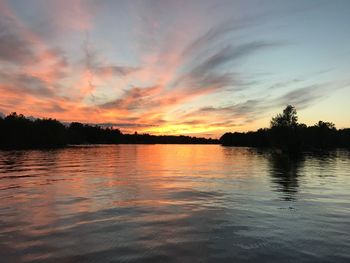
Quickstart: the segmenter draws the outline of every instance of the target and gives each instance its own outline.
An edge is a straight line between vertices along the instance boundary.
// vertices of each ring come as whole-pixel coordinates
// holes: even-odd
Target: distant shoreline
[[[306,150],[324,150],[338,148],[346,148],[350,149],[350,128],[342,129],[337,129],[332,122],[320,121],[310,127],[302,123],[298,123],[298,118],[296,110],[293,106],[289,105],[279,114],[272,118],[269,128],[260,129],[256,131],[244,132],[225,133],[220,139],[220,144],[227,146],[265,147],[278,149],[284,152],[298,152]]]
[[[30,119],[21,114],[12,113],[4,118],[0,118],[0,149],[8,150],[25,149],[49,149],[62,148],[71,145],[124,144],[220,144],[218,139],[195,137],[180,135],[161,135],[139,134],[135,132],[134,134],[123,134],[119,129],[109,128],[104,128],[97,125],[94,126],[75,122],[65,125],[54,119]]]
[[[292,106],[288,105],[283,112],[272,119],[270,128],[259,129],[258,131],[226,133],[219,139],[216,139],[178,135],[161,135],[139,134],[136,132],[133,134],[123,134],[119,129],[96,126],[75,122],[65,125],[54,119],[30,119],[21,114],[12,113],[2,119],[0,116],[0,149],[5,150],[48,149],[53,149],[62,148],[72,145],[76,146],[83,145],[126,145],[130,144],[149,145],[159,144],[200,145],[212,144],[226,146],[245,147],[266,148],[277,149],[283,152],[298,152],[306,150],[320,150],[339,148],[346,148],[350,149],[350,128],[344,129],[336,129],[333,123],[320,121],[313,126],[297,123],[296,109]]]

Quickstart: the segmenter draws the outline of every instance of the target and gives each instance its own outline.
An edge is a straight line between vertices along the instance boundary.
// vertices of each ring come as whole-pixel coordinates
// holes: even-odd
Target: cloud
[[[193,40],[182,52],[182,56],[186,57],[200,52],[208,48],[212,43],[220,40],[221,38],[226,36],[234,31],[240,30],[245,28],[254,24],[254,19],[243,19],[234,21],[230,20],[226,20],[210,28],[204,33],[198,37]]]
[[[9,89],[3,92],[18,92],[20,96],[24,94],[30,94],[41,97],[50,97],[55,94],[51,87],[58,84],[57,82],[66,76],[66,70],[68,66],[68,62],[63,52],[57,48],[48,47],[40,38],[30,31],[8,6],[3,2],[1,3],[0,20],[0,83],[4,89],[5,85]]]
[[[211,54],[207,55],[202,60],[192,60],[196,57],[183,61],[175,59],[175,61],[183,63],[183,68],[187,68],[187,72],[183,70],[182,74],[177,74],[172,76],[172,80],[168,81],[165,86],[157,84],[153,86],[145,87],[133,87],[124,91],[124,93],[118,98],[99,105],[98,107],[103,110],[122,112],[129,114],[136,114],[142,119],[147,113],[166,112],[172,107],[180,106],[196,98],[218,92],[226,87],[233,91],[241,90],[250,87],[240,77],[238,73],[223,71],[222,73],[221,67],[232,62],[237,62],[241,59],[263,49],[280,46],[283,44],[264,41],[255,41],[234,46],[232,45],[227,45]],[[196,125],[192,119],[178,124],[191,125]],[[228,121],[221,119],[216,123],[221,125],[225,122],[228,126]],[[236,111],[245,111],[236,104]],[[221,113],[217,112],[217,116],[230,109],[221,109]],[[141,71],[146,71],[148,66],[144,65]],[[152,125],[156,124],[160,125],[152,119]],[[231,126],[240,124],[230,122]],[[209,127],[214,125],[206,125]]]
[[[192,123],[192,121],[185,121],[188,119],[192,120],[195,118],[200,118],[201,116],[205,116],[205,118],[213,119],[217,121],[222,120],[221,124],[217,122],[212,125],[217,126],[223,125],[227,128],[249,123],[260,118],[273,109],[278,108],[282,108],[289,104],[295,106],[297,110],[301,110],[316,104],[327,96],[331,91],[328,89],[326,84],[313,85],[306,86],[289,91],[275,98],[265,97],[254,99],[250,99],[243,102],[231,105],[219,107],[209,106],[200,108],[194,111],[188,113],[181,117],[185,120],[183,123]],[[205,123],[203,119],[197,119],[194,123],[200,124],[200,122]]]
[[[128,110],[132,110],[137,109],[143,107],[147,107],[151,103],[153,98],[158,94],[161,89],[161,87],[157,86],[152,86],[150,87],[141,88],[139,87],[133,87],[125,92],[123,96],[120,98],[100,105],[101,108],[109,109],[114,108],[119,108]]]
[[[141,69],[138,67],[124,66],[106,62],[101,58],[101,54],[94,48],[91,42],[88,34],[87,33],[83,45],[84,61],[86,69],[92,73],[90,74],[95,74],[98,76],[114,76],[112,75],[121,76],[127,76]]]
[[[242,81],[238,78],[238,74],[231,72],[220,72],[220,67],[224,66],[225,64],[234,62],[257,51],[268,48],[280,46],[282,44],[263,41],[257,41],[238,45],[239,46],[228,45],[218,50],[213,54],[209,56],[199,63],[197,61],[193,62],[194,66],[186,73],[177,79],[175,86],[182,86],[180,85],[188,86],[190,92],[196,89],[208,89],[213,92],[224,87],[232,86],[238,89],[241,87]]]
[[[245,56],[250,55],[254,52],[270,47],[274,47],[282,45],[279,43],[271,43],[263,41],[253,41],[255,42],[245,43],[237,46],[229,45],[222,48],[203,62],[195,67],[191,72],[196,75],[200,74],[204,74],[209,71],[214,70],[226,63],[236,60]]]
[[[223,23],[201,34],[191,34],[191,27],[186,27],[180,32],[176,26],[185,24],[193,18],[184,16],[181,23],[169,24],[171,31],[163,31],[161,25],[157,24],[158,18],[151,18],[146,14],[148,10],[143,10],[142,18],[150,18],[143,21],[141,26],[143,33],[141,41],[148,39],[152,44],[154,40],[153,35],[157,40],[151,48],[142,46],[143,55],[140,67],[132,68],[106,65],[101,66],[96,58],[91,69],[97,77],[99,74],[109,76],[115,74],[125,77],[125,83],[131,87],[125,89],[122,95],[117,98],[98,105],[99,109],[117,117],[121,113],[146,118],[148,113],[152,114],[163,112],[169,116],[172,109],[180,107],[198,98],[226,90],[237,91],[249,88],[249,80],[242,79],[240,74],[236,73],[232,64],[238,65],[240,61],[246,57],[264,49],[283,46],[283,43],[268,41],[254,41],[238,44],[229,43],[228,33],[245,28],[253,24],[253,20],[243,19],[236,23]],[[144,87],[132,84],[134,80],[138,82],[151,83],[151,85]],[[161,40],[168,44],[165,46],[159,46]],[[221,44],[213,48],[213,42]],[[170,16],[169,21],[173,21]],[[154,36],[155,31],[158,35]],[[155,27],[159,29],[154,31]],[[190,38],[197,35],[198,37]]]
[[[286,88],[292,86],[290,85],[294,85],[302,82],[306,80],[303,79],[296,78],[286,81],[277,82],[273,84],[269,87],[269,90],[272,90]]]
[[[273,15],[278,13],[278,15],[285,14],[287,10],[270,10],[264,11],[255,12],[251,14],[242,14],[237,17],[230,14],[229,18],[221,18],[224,20],[219,21],[197,37],[190,42],[183,51],[182,54],[185,58],[191,55],[200,53],[201,54],[205,53],[209,48],[213,48],[214,45],[222,42],[226,40],[230,42],[236,36],[232,34],[238,32],[236,31],[241,31],[261,25],[268,21]],[[226,9],[225,5],[222,5],[221,8]],[[288,9],[288,13],[292,12]]]
[[[298,108],[299,109],[303,109],[314,104],[325,97],[327,95],[331,92],[329,89],[326,89],[326,84],[316,84],[312,85],[296,89],[288,92],[283,95],[275,100],[276,106],[285,105],[289,104],[294,106]]]
[[[113,75],[126,76],[135,72],[139,70],[140,69],[136,67],[122,66],[116,66],[111,65],[107,66],[103,66],[95,67],[93,71],[100,75],[106,75],[108,76]]]
[[[4,94],[10,92],[14,94],[20,94],[21,96],[30,95],[34,95],[40,97],[55,97],[55,92],[51,89],[50,89],[44,81],[39,78],[22,73],[0,73],[0,84],[1,84],[0,88]]]
[[[104,3],[87,0],[76,0],[72,1],[68,0],[52,1],[44,1],[41,0],[37,1],[31,1],[28,5],[29,12],[36,9],[36,13],[41,15],[31,16],[26,22],[33,32],[42,38],[49,39],[56,41],[66,38],[69,33],[73,32],[74,34],[78,34],[87,30],[91,30],[94,26],[94,22],[96,17],[102,9]],[[26,6],[22,2],[22,6]]]
[[[5,16],[0,16],[0,60],[10,63],[17,64],[25,64],[34,63],[36,56],[35,52],[30,44],[27,39],[24,38],[13,26],[13,20]]]
[[[137,2],[132,5],[120,2],[114,3],[112,9],[109,2],[100,3],[88,1],[51,1],[44,4],[37,2],[30,3],[0,2],[0,110],[6,112],[15,110],[29,115],[55,117],[61,120],[100,123],[120,127],[128,132],[135,128],[140,132],[215,134],[233,127],[239,127],[265,116],[271,110],[293,104],[299,109],[304,109],[319,102],[329,94],[329,88],[322,84],[319,78],[313,83],[310,76],[293,76],[293,71],[285,70],[289,77],[277,76],[272,71],[262,77],[258,69],[269,70],[264,68],[264,62],[256,65],[240,66],[249,62],[249,58],[261,52],[278,50],[278,55],[270,57],[278,66],[279,51],[292,40],[282,41],[276,38],[287,34],[269,34],[274,22],[293,11],[292,4],[287,7],[281,4],[261,8],[257,11],[244,8],[251,7],[251,3],[243,3],[237,7],[236,3],[222,3],[218,5],[208,2],[156,1],[151,3]],[[266,24],[266,34],[260,34],[262,25]],[[41,14],[33,19],[32,14]]]
[[[24,24],[13,12],[8,6],[1,2],[0,21],[0,59],[4,62],[10,63],[16,66],[30,65],[32,67],[40,63],[42,64],[46,62],[55,63],[62,65],[67,63],[66,59],[60,50],[56,48],[50,48],[33,32],[28,29]]]
[[[68,109],[61,107],[63,106],[55,102],[52,102],[50,106],[47,109],[48,112],[52,112],[59,113],[57,112],[63,113],[68,111]]]
[[[84,55],[83,62],[84,64],[83,77],[81,81],[82,83],[78,83],[82,86],[80,89],[80,95],[83,99],[87,94],[91,97],[93,102],[97,101],[96,100],[96,96],[94,94],[97,89],[98,84],[97,86],[96,82],[104,82],[115,77],[123,79],[129,75],[139,70],[141,68],[134,67],[117,65],[111,64],[107,62],[102,59],[100,54],[93,46],[90,40],[88,32],[87,34],[86,32],[84,41],[82,46]]]
[[[187,115],[189,117],[194,114],[195,115],[214,115],[218,118],[224,120],[226,124],[229,121],[236,120],[244,122],[249,122],[261,116],[268,107],[263,99],[252,99],[243,102],[232,105],[220,107],[204,107],[199,109],[195,112]]]

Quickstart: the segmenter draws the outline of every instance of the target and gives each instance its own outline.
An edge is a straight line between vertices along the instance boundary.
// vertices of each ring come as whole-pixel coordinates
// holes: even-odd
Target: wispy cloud
[[[213,119],[217,121],[216,123],[209,123],[208,126],[214,125],[218,127],[223,126],[228,130],[237,126],[241,126],[254,121],[264,116],[273,109],[279,108],[281,109],[290,103],[300,110],[307,108],[308,106],[317,104],[321,100],[326,98],[332,91],[326,88],[327,84],[319,85],[312,85],[299,88],[289,92],[287,92],[277,97],[263,97],[255,99],[250,99],[243,102],[231,105],[218,107],[208,106],[189,112],[182,116],[182,124],[196,125],[205,123],[205,120],[209,119]]]
[[[23,74],[12,74],[0,73],[0,77],[2,84],[0,87],[2,89],[2,93],[10,92],[16,94],[22,94],[22,96],[28,95],[34,95],[40,97],[54,97],[55,95],[54,90],[50,89],[45,82],[41,79],[37,77],[29,75]]]
[[[142,88],[138,87],[134,87],[126,91],[122,97],[110,102],[105,103],[101,105],[100,106],[100,107],[108,109],[113,108],[111,109],[116,108],[130,110],[145,108],[149,106],[156,95],[157,95],[161,88],[158,86],[151,86],[153,87],[148,87]]]
[[[57,1],[39,2],[33,1],[22,3],[7,1],[0,1],[0,111],[8,112],[13,110],[34,116],[56,117],[64,121],[78,121],[118,126],[127,131],[137,130],[141,132],[165,133],[217,134],[230,129],[241,128],[262,118],[268,113],[287,104],[293,104],[299,109],[306,109],[319,103],[337,89],[331,88],[337,80],[330,78],[337,70],[327,73],[327,80],[324,73],[317,75],[295,73],[296,69],[291,69],[289,63],[284,63],[284,51],[289,49],[289,54],[294,54],[290,43],[301,43],[304,39],[290,39],[287,31],[290,26],[283,18],[308,10],[311,5],[267,3],[257,11],[253,2],[216,2],[198,1],[141,1],[131,2]]]

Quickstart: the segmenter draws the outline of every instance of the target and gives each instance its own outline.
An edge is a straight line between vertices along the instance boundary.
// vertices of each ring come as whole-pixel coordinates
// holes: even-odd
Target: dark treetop
[[[306,126],[305,124],[297,123],[298,119],[296,110],[293,106],[289,105],[282,111],[284,112],[272,118],[270,128],[260,129],[256,131],[244,132],[225,133],[220,139],[220,144],[227,146],[267,147],[272,147],[280,149],[283,151],[291,152],[303,150],[309,150],[326,149],[340,147],[350,148],[350,128],[337,130],[333,123],[321,121],[312,126]]]
[[[258,131],[226,133],[219,140],[193,137],[180,135],[180,136],[163,135],[159,136],[144,134],[124,134],[118,129],[89,125],[75,122],[65,125],[58,121],[53,119],[33,119],[27,118],[21,114],[12,113],[4,118],[0,118],[0,149],[54,148],[61,147],[71,144],[211,144],[220,143],[225,146],[268,147],[273,147],[288,152],[292,152],[304,150],[326,149],[338,147],[343,147],[350,148],[350,129],[336,129],[333,123],[321,121],[312,126],[306,126],[305,124],[299,123],[296,110],[293,106],[289,105],[282,111],[284,112],[272,118],[270,128],[259,129]]]
[[[27,118],[21,114],[12,113],[4,118],[0,118],[0,149],[18,149],[41,148],[53,148],[62,147],[71,144],[158,144],[213,144],[218,143],[218,140],[185,136],[158,136],[146,134],[122,134],[119,129],[105,128],[75,122],[65,125],[58,121],[53,119],[31,119]]]

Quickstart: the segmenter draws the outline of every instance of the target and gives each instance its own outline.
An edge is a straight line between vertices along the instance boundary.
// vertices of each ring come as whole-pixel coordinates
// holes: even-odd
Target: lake
[[[217,145],[114,145],[110,146],[85,146],[46,151],[0,151],[0,262],[218,262],[350,262],[350,151],[339,150],[316,154],[307,153],[293,158],[255,149],[246,148],[224,147]]]

